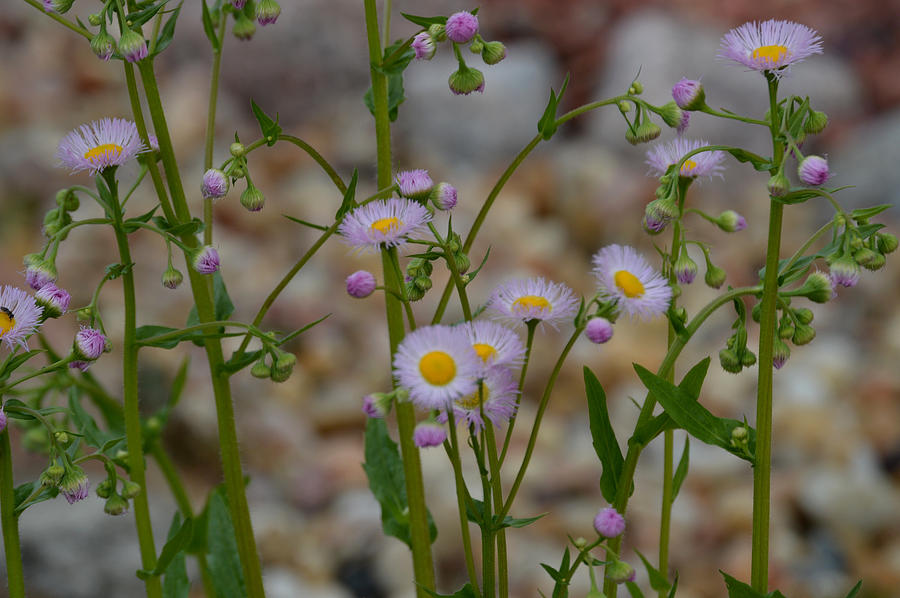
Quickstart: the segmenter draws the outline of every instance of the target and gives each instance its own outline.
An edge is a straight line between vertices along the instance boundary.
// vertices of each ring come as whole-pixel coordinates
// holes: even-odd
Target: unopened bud
[[[277,357],[271,371],[271,379],[275,382],[285,382],[290,376],[296,363],[297,359],[294,353],[280,352]]]
[[[791,187],[790,183],[786,176],[782,172],[778,172],[769,179],[767,186],[769,194],[773,197],[781,197],[789,192]]]
[[[879,252],[886,255],[895,251],[898,246],[898,241],[897,237],[889,233],[877,233],[877,243]]]
[[[710,263],[708,264],[704,280],[708,287],[718,289],[723,285],[726,279],[727,275],[724,269],[721,268]]]
[[[606,578],[618,584],[619,584],[634,580],[635,572],[632,566],[624,561],[615,560],[611,563],[607,564],[606,571]]]
[[[484,62],[489,65],[494,65],[505,59],[507,53],[505,45],[498,41],[492,41],[484,44],[481,54]]]
[[[141,486],[137,483],[131,480],[127,480],[123,482],[122,491],[122,496],[127,499],[133,499],[141,493]]]
[[[808,325],[802,324],[797,326],[792,338],[793,343],[798,346],[804,345],[810,343],[815,338],[816,334],[815,329]]]
[[[667,125],[672,128],[677,128],[682,124],[683,114],[682,109],[673,100],[660,107],[660,116]]]
[[[736,352],[731,349],[724,349],[719,352],[720,365],[726,372],[738,374],[742,369],[742,363]]]
[[[254,185],[250,184],[241,195],[240,202],[248,211],[255,212],[260,211],[263,207],[265,202],[265,198],[261,191],[256,187]]]
[[[271,368],[265,363],[265,359],[261,357],[261,359],[257,361],[251,369],[251,375],[256,378],[265,379],[270,378],[271,374]]]
[[[828,123],[828,116],[823,112],[814,110],[810,110],[807,119],[804,123],[804,132],[808,134],[819,134],[825,129]]]
[[[236,158],[240,158],[244,155],[246,150],[244,145],[239,142],[235,142],[230,145],[229,150],[232,156]]]
[[[814,317],[812,310],[805,308],[798,308],[794,310],[794,315],[797,320],[802,324],[809,324],[813,321]]]
[[[104,507],[104,512],[112,516],[118,516],[126,513],[128,508],[128,503],[126,499],[117,494],[112,494],[106,501]]]

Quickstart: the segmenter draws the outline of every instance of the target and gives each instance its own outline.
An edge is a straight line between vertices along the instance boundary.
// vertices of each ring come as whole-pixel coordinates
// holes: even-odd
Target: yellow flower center
[[[458,399],[456,402],[461,408],[469,410],[475,410],[480,408],[488,399],[490,395],[489,390],[486,385],[481,387],[480,392],[476,391],[471,395]]]
[[[640,298],[645,292],[645,287],[637,277],[631,273],[625,270],[618,270],[614,276],[614,280],[617,287],[629,298]]]
[[[398,218],[394,217],[390,217],[386,218],[382,218],[377,220],[371,224],[371,229],[375,230],[383,234],[387,234],[400,228],[402,224]]]
[[[473,348],[480,358],[485,362],[486,362],[492,357],[497,354],[496,349],[490,345],[481,343],[473,343]]]
[[[765,62],[774,64],[788,54],[788,48],[782,45],[768,45],[766,46],[762,46],[754,50],[750,56],[754,59],[761,59]]]
[[[84,154],[84,158],[93,164],[97,164],[101,160],[108,157],[118,157],[122,152],[124,148],[117,144],[109,143],[107,144],[103,144],[91,149]]]
[[[685,176],[690,176],[693,170],[697,167],[697,163],[691,159],[687,159],[684,163],[681,169],[681,174]]]
[[[449,383],[455,378],[456,372],[455,362],[451,356],[442,351],[431,351],[423,356],[420,360],[419,365],[419,370],[424,379],[430,384],[437,386],[443,386]]]
[[[545,310],[552,311],[552,306],[546,298],[540,296],[530,295],[526,295],[515,300],[512,305],[513,311],[526,310],[536,308],[541,311]]]
[[[0,337],[2,337],[15,327],[16,322],[13,313],[8,308],[2,307],[0,310]]]

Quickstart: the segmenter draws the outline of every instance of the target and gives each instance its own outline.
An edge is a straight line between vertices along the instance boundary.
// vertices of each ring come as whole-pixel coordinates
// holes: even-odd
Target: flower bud
[[[429,277],[425,276],[418,276],[413,281],[413,285],[417,288],[421,290],[422,292],[426,292],[431,289],[433,283]]]
[[[708,262],[704,280],[706,285],[712,288],[717,289],[723,285],[726,279],[727,275],[724,269],[714,265],[710,262]]]
[[[792,320],[786,313],[782,318],[779,324],[778,330],[778,334],[780,338],[785,339],[789,339],[793,337],[795,330],[794,324]]]
[[[626,132],[626,139],[633,145],[635,145],[651,141],[659,137],[661,133],[660,127],[654,123],[647,117],[641,124],[637,126],[633,134],[629,137],[630,129]]]
[[[898,241],[897,237],[889,233],[877,233],[877,243],[879,252],[885,255],[892,253],[898,248]]]
[[[747,225],[745,218],[738,213],[732,210],[723,211],[716,220],[716,225],[722,230],[729,233],[743,231]]]
[[[193,267],[199,274],[212,274],[220,269],[220,258],[216,249],[210,245],[206,245],[195,253],[192,262]]]
[[[112,494],[106,501],[104,507],[104,512],[109,515],[114,516],[124,515],[128,509],[128,503],[126,499],[117,494]]]
[[[599,511],[593,520],[594,527],[598,534],[607,538],[616,538],[624,532],[626,525],[623,516],[610,506]]]
[[[814,317],[812,310],[805,308],[798,308],[793,310],[794,315],[798,322],[802,324],[809,324],[813,321]]]
[[[456,95],[468,95],[476,91],[483,93],[484,87],[484,80],[483,73],[477,69],[461,65],[459,70],[453,72],[449,77],[448,82],[451,92]]]
[[[603,344],[609,341],[613,335],[613,327],[611,322],[607,319],[603,317],[596,317],[588,321],[585,330],[585,335],[592,343],[599,344]]]
[[[865,266],[873,261],[877,259],[877,253],[867,247],[861,247],[853,253],[853,259],[861,266]]]
[[[810,300],[816,303],[826,303],[834,297],[834,284],[831,278],[827,275],[818,271],[809,275],[803,285],[798,291],[798,294],[806,297]]]
[[[757,359],[756,355],[753,352],[746,348],[745,348],[741,355],[741,362],[744,367],[751,367],[756,363]]]
[[[65,468],[65,472],[59,483],[59,490],[65,497],[70,505],[87,497],[89,489],[89,481],[83,470],[80,467],[67,465]]]
[[[622,114],[626,114],[631,111],[632,107],[631,103],[623,100],[618,102],[617,105],[619,109]]]
[[[363,406],[362,410],[368,417],[377,418],[383,418],[390,412],[393,401],[393,395],[386,393],[380,393],[376,392],[365,396],[363,400]]]
[[[251,184],[250,183],[240,197],[240,202],[249,212],[256,212],[262,210],[265,202],[265,198],[262,192],[258,188]]]
[[[810,186],[819,186],[826,182],[829,177],[828,161],[819,156],[811,155],[803,159],[798,168],[798,175],[803,183]]]
[[[476,16],[466,11],[460,11],[450,16],[445,25],[445,32],[448,39],[459,44],[463,44],[469,42],[474,37],[478,30],[479,26],[478,20]]]
[[[885,265],[886,261],[885,257],[881,253],[873,252],[874,254],[873,259],[862,266],[871,271],[876,271],[880,269]]]
[[[201,183],[201,194],[203,198],[216,200],[225,197],[229,189],[229,180],[225,173],[218,169],[210,168],[204,173]]]
[[[431,25],[430,25],[427,31],[436,42],[441,42],[446,41],[447,37],[445,27],[443,24],[436,23]]]
[[[256,378],[263,379],[267,379],[271,377],[271,368],[265,362],[265,358],[263,357],[257,361],[251,369],[251,375]]]
[[[804,345],[809,343],[816,337],[816,330],[810,326],[803,324],[797,326],[792,338],[793,343],[798,346]]]
[[[118,50],[128,62],[134,63],[144,59],[148,56],[148,49],[145,41],[142,35],[130,29],[126,29],[119,39],[118,46]]]
[[[357,298],[365,298],[371,295],[377,286],[375,277],[369,272],[364,270],[360,270],[348,276],[345,281],[347,293],[352,297]]]
[[[88,21],[92,27],[96,27],[100,25],[103,21],[103,16],[98,13],[91,13],[88,17]]]
[[[642,84],[638,81],[634,81],[628,90],[631,95],[640,95],[644,89]]]
[[[68,309],[71,298],[69,293],[63,289],[59,288],[53,283],[47,283],[36,292],[34,298],[37,305],[43,308],[42,316],[45,318],[57,318],[64,314]]]
[[[400,171],[395,177],[395,183],[397,186],[399,194],[403,197],[417,201],[427,201],[431,194],[434,187],[434,183],[427,170],[423,169],[414,169],[416,170]]]
[[[844,255],[830,263],[830,275],[834,284],[849,288],[854,286],[858,283],[860,275],[860,269],[859,264],[849,256]]]
[[[240,158],[244,155],[246,150],[244,145],[239,142],[235,142],[230,145],[229,151],[231,155],[236,158]]]
[[[606,578],[618,584],[633,580],[635,576],[635,572],[631,565],[626,562],[615,559],[606,566]]]
[[[415,284],[411,281],[406,283],[405,284],[405,288],[406,296],[409,301],[414,302],[420,300],[424,297],[425,291],[420,288]]]
[[[244,41],[251,40],[256,31],[256,24],[242,12],[239,12],[235,17],[235,21],[232,30],[233,35],[237,38]]]
[[[679,283],[684,284],[691,284],[699,270],[698,266],[695,261],[691,259],[687,252],[686,248],[682,248],[680,254],[673,267],[675,275]]]
[[[64,447],[68,446],[71,441],[71,437],[69,435],[65,430],[58,430],[54,432],[54,438],[58,444]]]
[[[780,197],[788,193],[791,187],[790,183],[786,176],[781,172],[778,172],[769,179],[767,186],[769,194],[773,197]]]
[[[420,60],[431,60],[434,56],[436,52],[436,48],[435,41],[431,35],[427,32],[423,31],[415,36],[411,44],[411,48],[415,51],[415,59]]]
[[[112,495],[115,490],[115,481],[108,478],[100,482],[96,487],[95,492],[99,498],[108,498]]]
[[[297,360],[296,356],[292,353],[284,352],[279,352],[271,371],[271,379],[275,382],[283,382],[289,379]]]
[[[505,59],[507,54],[505,45],[501,42],[497,41],[492,41],[484,44],[481,54],[484,62],[489,65],[495,65]]]
[[[705,92],[703,87],[699,80],[691,80],[683,77],[679,82],[674,85],[672,89],[672,96],[678,106],[682,109],[688,111],[701,110],[705,105]]]
[[[47,12],[54,12],[62,15],[70,10],[75,0],[43,0],[44,7]]]
[[[256,13],[257,22],[262,26],[264,26],[275,23],[280,15],[281,9],[280,5],[274,0],[259,0],[256,6]]]
[[[659,115],[669,127],[674,128],[681,126],[683,114],[682,110],[675,101],[671,101],[660,107]]]
[[[735,351],[729,348],[730,349],[724,349],[719,352],[719,358],[722,369],[730,373],[740,373],[743,367],[740,359]]]
[[[471,265],[470,259],[463,253],[457,253],[454,255],[454,259],[457,271],[461,274],[463,274],[467,272]]]
[[[485,43],[476,36],[476,37],[472,42],[469,47],[470,52],[474,54],[480,54],[484,48]]]
[[[443,211],[451,211],[457,204],[457,191],[455,187],[445,182],[441,182],[434,186],[430,195],[430,200],[436,209]]]
[[[115,40],[103,27],[91,40],[90,45],[91,49],[97,57],[107,62],[115,52],[116,46]]]
[[[828,123],[828,116],[823,112],[814,110],[810,110],[807,119],[804,123],[804,132],[808,134],[819,134],[824,130]]]
[[[732,430],[731,435],[731,440],[733,445],[738,445],[746,443],[749,439],[749,432],[747,428],[743,426],[737,426]]]
[[[127,499],[133,499],[141,493],[141,486],[137,483],[131,480],[127,480],[123,482],[122,491],[122,496]]]
[[[779,338],[774,338],[773,359],[773,366],[777,369],[781,369],[791,355],[790,347],[783,341]]]
[[[183,275],[180,271],[176,269],[170,264],[164,272],[162,276],[162,285],[169,289],[175,289],[183,283]]]
[[[442,445],[448,435],[444,426],[432,420],[427,420],[419,423],[415,428],[413,437],[415,445],[420,448],[427,448]]]
[[[56,487],[65,473],[65,468],[57,463],[52,463],[42,473],[39,478],[40,485],[47,487]]]
[[[107,340],[104,334],[99,330],[83,326],[75,336],[73,347],[73,354],[76,360],[89,362],[97,360],[104,352],[106,348]]]

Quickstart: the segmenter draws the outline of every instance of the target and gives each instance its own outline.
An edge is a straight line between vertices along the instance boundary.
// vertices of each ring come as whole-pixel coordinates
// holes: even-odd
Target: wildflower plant
[[[44,220],[45,247],[25,257],[24,281],[35,293],[7,285],[0,287],[0,341],[7,356],[0,366],[0,504],[10,597],[25,597],[18,519],[30,505],[62,495],[71,503],[88,499],[92,485],[109,515],[134,514],[141,557],[138,572],[149,598],[176,595],[172,587],[188,588],[185,555],[196,555],[206,595],[265,596],[238,450],[229,378],[247,370],[255,377],[283,383],[292,373],[298,358],[281,347],[325,317],[285,334],[262,327],[268,309],[323,244],[336,234],[354,251],[380,254],[381,272],[356,271],[345,278],[345,291],[355,299],[384,302],[388,333],[390,388],[372,389],[360,402],[366,418],[364,468],[374,495],[381,505],[384,531],[409,545],[417,596],[438,596],[431,547],[437,532],[426,505],[420,450],[444,451],[452,467],[467,584],[451,596],[510,596],[508,536],[541,516],[512,516],[561,369],[576,342],[615,343],[614,328],[620,317],[668,320],[667,354],[655,372],[635,363],[636,376],[648,388],[624,455],[610,420],[603,386],[590,369],[584,369],[588,419],[600,466],[594,539],[570,538],[558,565],[541,564],[553,581],[553,596],[565,596],[574,574],[587,567],[592,596],[615,598],[620,583],[634,596],[643,596],[622,547],[636,468],[643,449],[662,434],[665,464],[657,565],[639,555],[655,592],[675,597],[678,579],[669,569],[671,507],[689,470],[689,444],[674,467],[673,432],[676,428],[750,463],[754,480],[752,570],[750,585],[725,575],[729,596],[767,597],[773,370],[788,365],[791,351],[814,340],[813,312],[800,301],[832,301],[836,288],[858,285],[862,270],[879,270],[898,241],[871,220],[888,206],[845,211],[837,201],[826,159],[801,153],[802,140],[823,130],[828,120],[806,97],[778,97],[779,83],[792,66],[823,51],[821,36],[805,26],[783,21],[745,24],[724,36],[719,56],[763,76],[770,98],[760,118],[711,109],[700,81],[683,78],[672,87],[673,100],[658,106],[645,100],[640,80],[625,82],[623,94],[559,113],[569,78],[551,93],[535,134],[491,188],[468,231],[458,229],[451,212],[464,198],[450,182],[436,182],[422,164],[394,164],[390,124],[400,116],[405,68],[449,47],[459,65],[447,80],[450,94],[484,93],[491,70],[507,56],[503,42],[485,40],[477,9],[432,18],[400,13],[417,28],[406,40],[382,39],[394,15],[389,1],[380,24],[374,0],[363,0],[371,84],[363,99],[374,117],[377,192],[357,199],[358,170],[345,179],[322,155],[251,101],[261,137],[246,144],[236,136],[226,156],[213,160],[216,101],[226,29],[244,42],[278,19],[282,9],[275,0],[201,1],[197,8],[212,52],[211,90],[202,179],[185,186],[175,155],[153,62],[172,42],[181,4],[109,0],[85,24],[64,17],[73,1],[23,0],[85,39],[85,50],[123,71],[132,117],[103,117],[64,136],[56,158],[74,174],[93,176],[93,185],[64,188]],[[643,226],[660,257],[614,242],[598,248],[591,263],[597,286],[583,298],[564,282],[537,277],[507,280],[478,296],[468,287],[481,273],[489,254],[471,256],[474,244],[504,186],[538,145],[553,138],[560,125],[602,107],[616,107],[624,119],[623,136],[631,145],[655,141],[667,127],[679,137],[652,145],[646,158],[659,187],[633,226]],[[328,226],[291,218],[321,234],[265,298],[252,322],[236,322],[226,285],[229,268],[214,240],[215,208],[235,185],[243,187],[239,202],[251,213],[265,208],[267,198],[252,180],[248,155],[287,143],[307,152],[334,184],[336,213]],[[138,409],[137,365],[142,348],[172,349],[188,340],[205,348],[216,410],[224,484],[210,493],[202,513],[195,511],[159,439],[186,383],[186,363],[173,382],[170,402],[152,415]],[[693,315],[678,303],[701,272],[692,255],[703,254],[705,284],[720,290],[729,275],[713,263],[714,248],[694,238],[687,221],[696,217],[727,234],[740,234],[748,222],[732,208],[711,216],[689,203],[692,183],[713,176],[728,177],[724,162],[732,158],[763,174],[770,201],[769,241],[759,285],[728,287]],[[676,386],[673,373],[680,354],[709,316],[725,305],[734,308],[733,332],[717,355],[722,369],[733,374],[759,367],[756,424],[714,416],[699,400],[710,358],[694,365]],[[140,322],[130,237],[153,234],[166,246],[166,260],[157,262],[165,288],[177,290],[187,276],[194,306],[179,329]],[[70,233],[83,226],[107,226],[113,230],[119,260],[103,271],[87,305],[71,309],[72,276],[56,271],[56,256]],[[770,131],[772,155],[681,137],[694,114],[721,118]],[[836,214],[788,259],[780,259],[782,211],[814,199],[828,200]],[[160,549],[153,537],[145,475],[146,457],[160,463],[178,505],[168,539]],[[7,417],[19,420],[27,445],[46,454],[49,464],[37,480],[14,487]],[[548,327],[569,334],[537,398],[524,391],[534,344],[547,341]],[[122,279],[123,336],[110,339],[98,300],[108,280]],[[122,389],[107,390],[88,369],[108,352],[122,360]],[[64,326],[76,316],[82,323],[70,347],[60,353],[40,334],[44,325]],[[157,198],[139,208],[128,200],[148,176]],[[418,321],[413,306],[429,295],[437,301],[429,322]],[[101,462],[107,477],[93,485],[81,465],[90,459]],[[104,217],[74,219],[81,200],[96,202]],[[529,434],[521,456],[510,442],[519,419]],[[476,465],[480,484],[471,488],[462,472],[465,460]],[[466,63],[461,48],[481,57],[488,75]],[[752,321],[760,323],[757,352],[747,345]],[[239,336],[241,345],[226,358],[222,338]],[[451,299],[459,303],[462,322],[445,317]],[[472,526],[480,532],[480,568],[476,563]],[[102,426],[81,404],[90,400],[102,415]],[[443,290],[433,288],[436,269],[449,277]],[[395,421],[398,448],[386,420]],[[222,575],[235,583],[223,591]],[[602,595],[594,570],[602,571]],[[45,386],[23,384],[40,377]]]

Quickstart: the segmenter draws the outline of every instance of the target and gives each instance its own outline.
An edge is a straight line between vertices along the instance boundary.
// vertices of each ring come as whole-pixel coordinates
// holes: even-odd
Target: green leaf
[[[482,269],[486,263],[488,259],[491,250],[491,246],[489,246],[481,262],[477,268],[468,272],[468,279],[470,283],[474,279]]]
[[[277,342],[277,346],[282,346],[301,334],[305,332],[329,318],[333,314],[329,313],[310,323],[292,332]]]
[[[796,139],[801,135],[804,121],[809,110],[809,97],[806,97],[801,103],[799,107],[794,110],[788,120],[788,131],[793,138]]]
[[[675,598],[676,593],[678,584],[678,574],[676,573],[670,590],[667,596],[667,598]]]
[[[87,444],[92,447],[99,449],[116,436],[101,431],[93,418],[81,405],[79,391],[75,386],[69,389],[69,398],[68,403],[72,422]]]
[[[210,42],[214,52],[218,52],[221,46],[221,43],[217,36],[213,22],[207,6],[206,0],[202,0],[202,24],[205,33]],[[225,18],[224,13],[220,18]]]
[[[387,75],[388,87],[388,115],[391,122],[396,121],[398,115],[399,107],[405,100],[402,72]],[[375,112],[374,101],[371,85],[364,95],[364,102],[373,116]]]
[[[121,263],[110,264],[106,267],[105,272],[107,279],[113,280],[123,275],[131,272],[134,266],[134,262],[127,264],[119,264]]]
[[[126,21],[130,27],[135,28],[141,26],[155,16],[169,0],[161,0],[157,3],[141,10],[130,13],[126,15]]]
[[[642,592],[635,582],[627,581],[626,580],[625,585],[629,592],[632,598],[646,598]]]
[[[316,224],[297,218],[284,214],[282,214],[283,217],[296,223],[312,228],[322,231],[326,231],[329,227],[324,226]]]
[[[881,204],[881,205],[853,210],[850,215],[854,220],[866,220],[892,207],[892,204]]]
[[[662,413],[637,429],[629,442],[645,446],[662,431],[679,427],[668,414]],[[694,400],[698,400],[702,385],[708,371],[710,359],[706,358],[694,366],[684,377],[678,386],[691,396]]]
[[[160,205],[156,205],[149,211],[139,216],[128,219],[124,222],[124,229],[126,233],[132,233],[140,227],[136,223],[147,223],[153,216]]]
[[[149,578],[163,574],[177,555],[182,554],[183,561],[183,551],[190,541],[193,533],[193,523],[192,519],[188,518],[175,530],[176,523],[180,518],[178,513],[176,512],[169,534],[168,540],[162,549],[153,571],[141,570],[136,571],[138,577],[145,580]]]
[[[153,57],[164,51],[174,38],[176,24],[183,2],[181,2],[177,8],[173,11],[171,15],[162,28],[156,42]]]
[[[207,563],[212,581],[213,588],[217,596],[226,597],[246,596],[246,589],[232,521],[230,516],[224,487],[220,486],[211,493],[207,507],[206,543],[207,547]]]
[[[672,500],[674,502],[680,490],[682,484],[688,472],[689,460],[689,436],[686,437],[682,455],[674,473],[673,479]]]
[[[221,321],[228,320],[234,310],[234,306],[228,294],[220,270],[212,274],[213,278],[214,302],[214,316],[217,321]],[[186,328],[200,323],[196,305],[190,311],[186,324]],[[211,331],[204,333],[196,338],[192,338],[191,341],[198,346],[204,346],[201,336],[208,336],[215,333],[220,334],[224,334],[224,327],[219,327],[215,332]]]
[[[344,215],[354,208],[356,206],[355,195],[358,179],[358,170],[354,169],[353,173],[346,191],[344,194],[341,204],[335,215],[335,220],[338,221],[342,219]]]
[[[756,171],[769,171],[773,166],[770,159],[758,155],[743,149],[737,148],[732,148],[727,150],[732,156],[740,162],[750,162]]]
[[[59,493],[58,487],[44,487],[42,491],[29,500],[32,495],[41,485],[39,481],[34,481],[14,487],[14,513],[17,517],[30,506],[42,502],[56,498]]]
[[[251,107],[254,115],[259,123],[263,137],[265,137],[268,146],[274,146],[277,141],[282,129],[278,124],[279,117],[277,112],[274,120],[264,113],[260,107],[251,98]]]
[[[444,16],[430,17],[425,17],[413,15],[401,12],[401,15],[407,20],[426,29],[430,27],[433,24],[438,24],[442,25],[446,24],[448,17]]]
[[[636,552],[646,568],[651,587],[658,592],[666,591],[670,590],[671,585],[662,573],[651,565],[641,552],[635,549]]]
[[[181,337],[173,337],[162,341],[150,343],[143,342],[153,337],[178,331],[178,329],[169,327],[153,325],[145,325],[137,328],[135,332],[135,339],[137,343],[146,346],[153,346],[168,349],[174,348],[180,342],[185,339]]]
[[[537,128],[545,140],[549,140],[555,133],[557,129],[556,120],[556,116],[558,105],[566,90],[569,80],[569,73],[567,73],[558,95],[551,87],[550,98],[543,114],[537,124]]]
[[[0,381],[6,380],[16,369],[36,355],[45,351],[38,349],[34,349],[23,353],[16,353],[12,354],[5,360],[0,368]]]
[[[377,71],[381,72],[387,75],[400,74],[405,70],[415,56],[415,51],[410,48],[413,37],[406,40],[399,40],[385,48],[381,65],[375,67]]]
[[[168,227],[167,232],[177,237],[181,237],[193,235],[204,229],[204,222],[198,218],[193,218],[191,221]]]
[[[186,383],[190,361],[190,357],[186,357],[183,361],[172,383],[168,400],[166,406],[169,409],[174,409],[180,400]]]
[[[556,582],[552,596],[552,598],[566,598],[568,595],[568,585],[570,580],[566,578],[565,572],[566,574],[570,567],[570,557],[569,548],[566,546],[562,559],[561,564],[558,570],[557,577],[555,578]]]
[[[163,593],[163,598],[189,598],[190,582],[187,573],[185,559],[185,551],[182,549],[174,555],[169,564],[164,570]],[[176,537],[184,528],[181,524],[181,520],[180,513],[176,511],[173,518],[167,538],[168,542],[172,542]]]
[[[774,197],[773,200],[786,205],[791,205],[803,203],[815,197],[824,196],[821,191],[813,189],[797,189],[779,197]]]
[[[617,482],[620,478],[624,463],[624,459],[609,418],[605,394],[602,387],[596,377],[586,365],[583,370],[588,407],[589,420],[594,449],[602,465],[602,470],[600,482],[601,492],[605,500],[611,504],[615,499],[617,492]]]
[[[452,594],[446,595],[435,592],[427,588],[422,587],[428,594],[434,598],[476,598],[476,595],[470,583],[466,583],[464,586]]]
[[[365,461],[363,467],[369,481],[370,488],[381,506],[383,530],[385,534],[399,539],[411,547],[410,527],[404,470],[397,446],[389,436],[385,422],[377,418],[369,418],[366,423],[365,442]],[[436,537],[437,531],[429,513],[429,526],[432,543]]]
[[[507,515],[501,524],[497,515],[493,515],[493,525],[492,529],[495,531],[506,527],[522,528],[544,517],[548,513],[543,513],[534,517],[517,519]],[[482,528],[485,515],[483,501],[476,499],[471,499],[466,506],[466,511],[467,519]]]
[[[27,404],[17,399],[7,399],[4,404],[8,417],[24,421],[35,421],[37,418],[30,414],[25,412],[16,410],[16,407],[22,408],[31,409]],[[42,415],[52,415],[58,413],[68,413],[67,409],[60,407],[47,407],[35,410]]]
[[[725,579],[726,586],[728,593],[728,598],[767,598],[766,596],[752,588],[751,586],[736,579],[720,570],[720,572]]]
[[[233,354],[231,358],[220,366],[221,371],[231,374],[235,373],[258,360],[259,357],[263,354],[264,350],[258,350],[247,353],[243,353],[239,355],[237,353]]]
[[[858,594],[860,590],[862,585],[862,581],[861,580],[857,582],[857,583],[850,591],[847,595],[846,598],[855,598]]]

